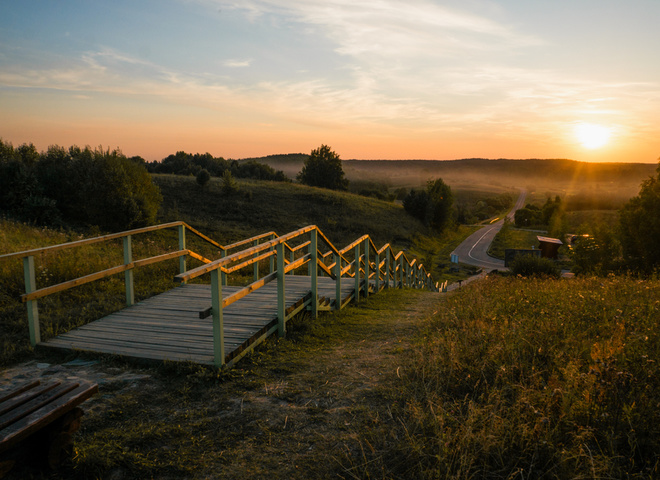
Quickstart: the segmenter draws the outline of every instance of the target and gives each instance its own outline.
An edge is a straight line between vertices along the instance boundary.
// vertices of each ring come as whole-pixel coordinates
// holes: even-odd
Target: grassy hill
[[[625,163],[593,163],[562,159],[493,159],[473,158],[456,160],[344,160],[343,165],[347,178],[353,181],[369,180],[382,182],[393,188],[400,187],[412,188],[424,185],[428,180],[440,177],[455,190],[475,188],[492,188],[496,190],[513,187],[531,187],[544,193],[572,193],[602,187],[618,197],[629,198],[636,194],[642,181],[654,174],[657,164]],[[307,155],[301,154],[274,155],[252,159],[283,171],[292,179],[300,171]]]
[[[401,206],[393,203],[343,192],[339,192],[291,183],[237,180],[239,191],[228,196],[222,193],[221,180],[214,178],[203,188],[199,187],[194,178],[168,175],[155,175],[154,180],[164,196],[160,217],[162,221],[183,220],[224,244],[270,231],[283,234],[307,225],[316,225],[340,248],[368,232],[379,247],[389,241],[401,249],[410,246],[415,235],[426,230],[421,222],[406,214]]]

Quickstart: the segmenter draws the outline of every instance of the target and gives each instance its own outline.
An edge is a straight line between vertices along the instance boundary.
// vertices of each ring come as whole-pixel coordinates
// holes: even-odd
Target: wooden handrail
[[[104,278],[138,267],[140,267],[189,254],[189,250],[182,250],[140,260],[114,267],[58,284],[43,288],[30,293],[21,295],[21,299],[23,303],[40,298],[78,286],[82,285]]]
[[[7,254],[0,255],[0,260],[19,257],[33,256],[37,254],[56,251],[70,248],[74,248],[86,245],[103,242],[128,236],[178,226],[186,223],[179,221],[170,223],[147,227],[96,237],[41,248]]]
[[[180,282],[186,282],[224,266],[233,262],[238,261],[285,242],[291,239],[309,232],[316,229],[316,226],[308,226],[259,245],[249,248],[207,264],[178,275],[174,277],[175,281]]]

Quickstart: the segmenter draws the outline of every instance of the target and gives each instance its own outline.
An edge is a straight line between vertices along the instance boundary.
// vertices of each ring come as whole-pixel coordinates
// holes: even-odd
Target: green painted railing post
[[[278,323],[278,333],[280,337],[284,337],[286,333],[285,287],[285,272],[284,249],[284,244],[280,242],[277,246],[277,295],[278,293],[277,301]]]
[[[385,252],[385,288],[390,288],[390,249],[386,247]]]
[[[295,260],[295,253],[292,248],[290,251],[290,261],[292,264]],[[295,275],[295,269],[289,272],[290,275]],[[309,268],[311,269],[311,263]]]
[[[34,346],[40,343],[40,331],[38,309],[38,305],[36,300],[28,300],[26,303],[28,318],[28,325],[31,345]],[[35,266],[33,256],[28,256],[23,258],[25,287],[26,294],[33,293],[36,289]]]
[[[335,309],[340,311],[342,302],[341,291],[341,256],[334,254],[335,267],[336,289],[336,293],[335,291],[336,296]]]
[[[367,237],[364,242],[364,255],[365,269],[364,267],[365,273],[365,283],[364,290],[365,298],[369,297],[370,275],[370,266],[369,255],[370,251],[369,240]]]
[[[354,271],[355,273],[354,278],[355,282],[354,291],[354,300],[356,304],[359,304],[360,288],[360,246],[358,242],[354,249]]]
[[[271,254],[270,261],[269,273],[273,273],[275,270],[275,259]],[[274,233],[272,236],[271,234],[270,240],[272,240],[276,238],[276,236]],[[272,253],[275,249],[275,247],[271,246],[270,250]]]
[[[377,294],[380,290],[380,273],[381,275],[380,266],[380,254],[376,250],[375,257],[375,290]]]
[[[178,225],[179,250],[186,250],[186,242],[185,225]],[[186,255],[182,255],[179,259],[179,267],[180,273],[185,273],[187,269],[186,266]]]
[[[220,281],[222,286],[226,286],[227,284],[227,274],[220,269]],[[225,258],[227,256],[227,252],[224,248],[221,251],[221,258]]]
[[[224,335],[222,300],[222,282],[219,273],[219,269],[214,269],[211,273],[211,288],[213,335],[214,365],[219,367],[225,364]]]
[[[317,244],[318,240],[317,229],[311,231],[310,246],[310,250],[311,256],[309,264],[309,272],[311,279],[312,311],[312,318],[318,317],[318,280],[317,276],[318,272],[318,246]]]
[[[259,280],[259,262],[255,262],[253,266],[253,272],[254,280],[255,282]],[[259,245],[259,241],[258,239],[253,242],[253,246],[257,246]],[[256,257],[260,254],[259,253],[255,253],[252,257]]]
[[[400,274],[401,288],[405,288],[405,262],[406,264],[405,258],[402,254],[400,257]]]
[[[126,304],[128,306],[134,305],[134,279],[133,268],[125,271],[125,282]],[[132,240],[130,235],[123,237],[123,250],[124,264],[126,265],[132,263],[133,260],[132,255]]]

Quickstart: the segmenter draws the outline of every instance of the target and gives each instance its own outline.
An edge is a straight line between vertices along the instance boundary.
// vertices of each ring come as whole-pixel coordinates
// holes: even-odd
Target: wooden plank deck
[[[182,285],[162,294],[155,296],[39,344],[46,347],[86,351],[165,361],[193,362],[203,364],[213,364],[213,337],[212,316],[200,320],[199,313],[211,306],[211,285]],[[277,326],[277,282],[274,281],[223,309],[225,353],[227,363]],[[286,303],[287,313],[302,307],[310,297],[310,277],[287,275],[285,282]],[[325,300],[332,308],[335,304],[336,286],[333,279],[326,277],[318,277],[318,293],[321,303]],[[354,281],[348,277],[342,281],[342,303],[351,298],[354,292]],[[237,291],[242,287],[223,286],[223,298]]]

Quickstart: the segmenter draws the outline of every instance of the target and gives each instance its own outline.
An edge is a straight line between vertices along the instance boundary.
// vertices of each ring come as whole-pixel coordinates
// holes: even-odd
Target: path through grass
[[[323,315],[317,320],[304,319],[292,327],[287,339],[270,341],[231,371],[219,375],[215,370],[194,366],[167,366],[140,368],[113,359],[100,362],[87,375],[106,378],[100,387],[100,395],[86,404],[87,412],[75,447],[77,455],[74,463],[49,478],[122,478],[360,478],[366,466],[384,460],[361,439],[371,435],[386,437],[396,431],[398,420],[390,413],[398,408],[392,385],[399,381],[398,372],[409,354],[411,338],[419,321],[432,314],[440,299],[440,294],[413,290],[389,290],[340,313]],[[113,381],[118,376],[135,379],[127,382]],[[39,360],[57,363],[52,357]],[[68,368],[61,374],[72,375]]]

